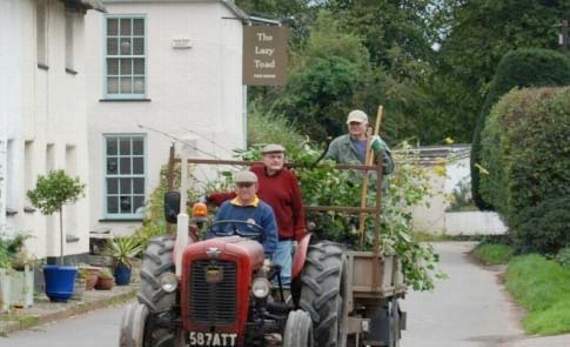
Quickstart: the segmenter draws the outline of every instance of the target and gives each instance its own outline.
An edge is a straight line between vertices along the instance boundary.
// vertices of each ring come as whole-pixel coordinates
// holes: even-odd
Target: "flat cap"
[[[259,182],[257,177],[253,172],[249,171],[239,171],[234,175],[234,179],[235,183],[255,183]]]
[[[352,122],[356,122],[361,123],[368,122],[368,118],[365,112],[361,110],[352,110],[348,115],[347,119],[346,124],[350,124]]]
[[[263,154],[274,153],[283,153],[286,151],[284,147],[282,145],[278,144],[268,144],[261,149],[261,153]]]

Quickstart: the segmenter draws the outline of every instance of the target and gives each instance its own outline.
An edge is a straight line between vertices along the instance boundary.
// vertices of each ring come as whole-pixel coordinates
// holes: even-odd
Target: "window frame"
[[[148,175],[148,138],[146,133],[103,133],[102,154],[103,171],[102,180],[102,189],[103,193],[102,204],[103,209],[102,214],[103,220],[115,220],[119,221],[124,220],[141,220],[144,218],[145,212],[139,213],[120,213],[120,201],[119,204],[119,213],[108,213],[107,206],[108,191],[107,178],[117,178],[119,179],[117,187],[118,191],[117,195],[121,196],[120,189],[120,178],[144,178],[144,192],[143,207],[146,206],[148,195],[147,189]],[[117,167],[118,173],[115,175],[109,175],[107,172],[107,161],[108,157],[107,152],[107,138],[114,138],[119,139],[122,137],[126,137],[130,138],[132,147],[132,141],[134,137],[142,138],[143,142],[143,174],[137,174],[121,175],[119,170],[120,166]],[[131,185],[131,192],[129,196],[133,197],[141,194],[134,194],[134,187]],[[119,143],[117,144],[117,158],[121,158]],[[135,156],[131,153],[128,157],[132,159]]]
[[[102,76],[103,80],[102,87],[102,94],[106,100],[119,100],[124,99],[128,100],[147,99],[148,91],[148,22],[146,14],[108,14],[103,17],[103,33],[102,48],[103,72]],[[143,55],[124,55],[119,54],[111,56],[107,55],[108,25],[108,19],[122,19],[124,18],[133,20],[136,19],[143,19],[144,25],[144,48]],[[120,59],[124,58],[129,59],[138,59],[142,58],[144,61],[143,67],[144,67],[144,93],[108,93],[108,65],[107,60],[109,57]],[[118,37],[120,42],[120,24],[118,26]],[[119,80],[118,82],[120,86],[120,74],[117,76]],[[131,29],[131,38],[135,37],[134,36]],[[120,54],[120,43],[119,44],[118,49]]]

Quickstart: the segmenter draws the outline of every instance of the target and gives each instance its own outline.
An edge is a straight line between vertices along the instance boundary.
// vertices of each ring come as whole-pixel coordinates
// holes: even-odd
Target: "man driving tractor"
[[[246,228],[248,232],[252,233],[257,232],[262,232],[261,239],[266,256],[271,259],[277,247],[278,237],[276,220],[273,210],[269,205],[258,198],[256,194],[258,189],[258,179],[256,175],[250,171],[240,171],[234,175],[236,197],[232,200],[226,201],[221,205],[215,217],[214,224],[208,234],[208,238],[226,234],[232,234],[232,228]],[[215,223],[218,221],[242,221],[247,222],[237,226],[236,223]]]

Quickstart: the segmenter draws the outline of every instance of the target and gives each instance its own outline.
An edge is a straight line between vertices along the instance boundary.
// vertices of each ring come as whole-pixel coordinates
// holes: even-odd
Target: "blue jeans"
[[[277,248],[273,255],[273,262],[281,266],[281,278],[283,287],[287,289],[289,288],[291,283],[292,265],[292,258],[293,240],[284,240],[278,242]],[[274,285],[278,285],[277,279],[274,280]]]

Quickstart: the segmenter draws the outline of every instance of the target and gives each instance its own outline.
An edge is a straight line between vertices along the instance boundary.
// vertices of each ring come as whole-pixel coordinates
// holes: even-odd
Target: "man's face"
[[[284,153],[268,153],[263,155],[263,162],[267,169],[274,172],[282,169],[284,165]]]
[[[255,197],[255,195],[257,191],[257,184],[253,183],[245,182],[241,183],[241,182],[236,184],[236,193],[238,198],[243,202],[247,203],[253,201]]]
[[[355,121],[348,123],[349,132],[352,137],[360,137],[366,135],[367,123],[365,122],[353,122]]]

